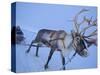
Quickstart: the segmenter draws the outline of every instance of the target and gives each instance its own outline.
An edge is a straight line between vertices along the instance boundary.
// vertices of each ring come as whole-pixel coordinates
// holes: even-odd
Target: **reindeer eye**
[[[80,39],[81,38],[77,37],[76,40],[79,41]]]

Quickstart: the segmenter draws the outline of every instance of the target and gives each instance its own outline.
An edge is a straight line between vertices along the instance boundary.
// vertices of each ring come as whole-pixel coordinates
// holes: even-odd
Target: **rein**
[[[65,34],[64,37],[60,38],[56,38],[56,39],[49,40],[49,43],[53,41],[61,40],[63,44],[64,48],[66,48],[64,41],[64,40],[66,36]],[[52,36],[51,39],[55,33],[56,32],[52,33]],[[59,32],[57,35],[59,36]]]

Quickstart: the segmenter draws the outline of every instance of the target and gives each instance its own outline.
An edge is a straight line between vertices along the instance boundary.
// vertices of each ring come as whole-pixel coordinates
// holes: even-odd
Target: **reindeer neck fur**
[[[72,35],[67,33],[63,41],[64,41],[64,45],[62,41],[63,40],[58,40],[57,45],[58,43],[58,50],[59,48],[62,52],[64,57],[65,56],[68,55],[68,57],[70,53],[73,49],[74,50],[72,45],[72,41],[73,41]],[[65,43],[65,48],[64,46]]]
[[[72,45],[71,46],[72,42],[72,39],[73,41],[72,36],[71,34],[66,34],[66,35],[63,41],[64,41],[65,46],[64,48],[62,40],[58,40],[58,47],[61,47],[58,49],[64,49],[65,50],[69,49]]]

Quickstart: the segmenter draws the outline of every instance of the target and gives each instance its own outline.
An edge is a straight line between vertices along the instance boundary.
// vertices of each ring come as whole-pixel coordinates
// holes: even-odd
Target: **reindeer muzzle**
[[[83,57],[87,57],[88,55],[88,51],[89,50],[85,49],[81,51],[80,50],[79,55]]]

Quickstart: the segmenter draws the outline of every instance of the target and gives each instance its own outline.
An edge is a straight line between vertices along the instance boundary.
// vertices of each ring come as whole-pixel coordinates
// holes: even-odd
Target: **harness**
[[[66,34],[64,34],[64,35],[61,39],[59,36],[63,33],[59,31],[55,32],[52,32],[50,36],[51,40],[49,40],[49,43],[53,42],[51,41],[56,41],[57,43],[57,40],[61,40],[63,44],[63,47],[66,48],[64,41],[64,40],[66,36]],[[52,38],[55,34],[56,36],[56,38],[52,39]]]

